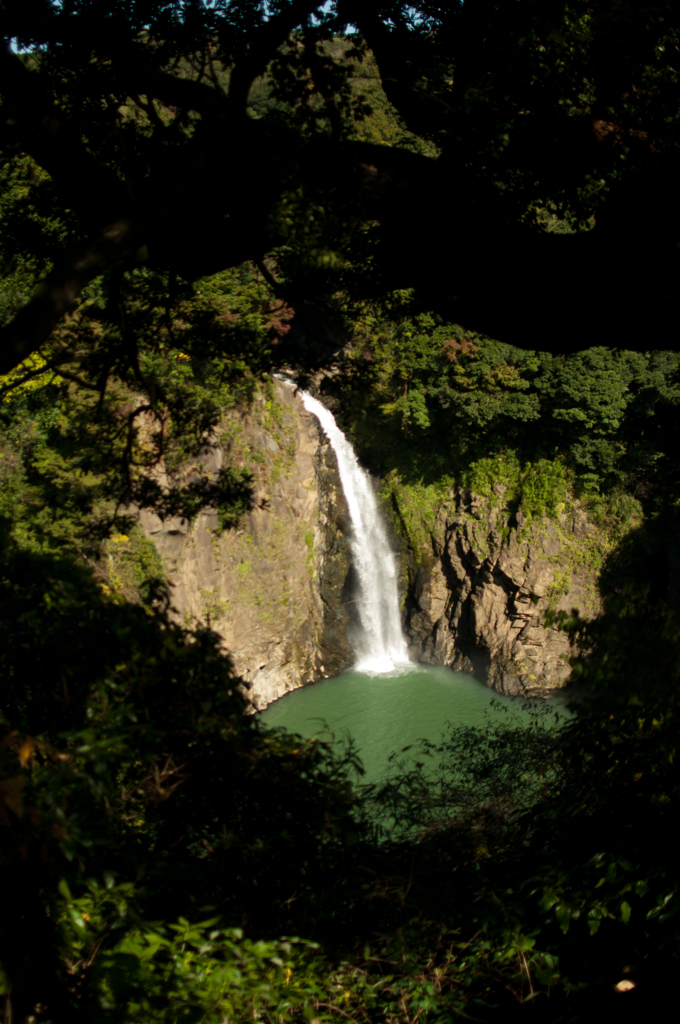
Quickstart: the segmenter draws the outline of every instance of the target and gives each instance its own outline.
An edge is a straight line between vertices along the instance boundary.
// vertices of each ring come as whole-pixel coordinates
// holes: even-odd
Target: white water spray
[[[397,587],[396,566],[369,477],[359,465],[352,446],[337,425],[331,412],[306,392],[300,392],[304,407],[317,417],[336,455],[342,487],[348,507],[351,524],[350,546],[360,587],[356,599],[362,630],[355,644],[358,661],[356,668],[361,671],[375,673],[391,672],[395,667],[409,662],[406,645],[401,628]]]

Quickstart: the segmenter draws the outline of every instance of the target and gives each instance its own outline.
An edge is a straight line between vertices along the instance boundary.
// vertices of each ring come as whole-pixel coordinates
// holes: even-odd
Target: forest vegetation
[[[65,3],[1,0],[6,46],[0,55],[0,868],[0,1008],[3,1024],[267,1021],[445,1022],[456,1019],[565,1021],[656,1012],[670,996],[680,937],[674,829],[678,815],[679,466],[680,360],[677,341],[679,17],[672,3],[469,0],[461,4],[270,3],[230,2]],[[532,729],[456,730],[442,737],[438,770],[399,764],[381,786],[361,786],[357,754],[262,727],[214,632],[175,623],[158,554],[135,524],[135,507],[188,518],[217,503],[221,529],[231,529],[254,501],[247,459],[186,487],[171,475],[219,434],[226,415],[271,388],[271,372],[286,370],[303,382],[332,364],[320,387],[386,493],[407,493],[426,519],[454,485],[485,493],[501,481],[511,514],[553,515],[577,500],[610,532],[611,550],[601,574],[603,613],[594,623],[563,613],[558,621],[573,642],[573,674],[589,693],[565,725],[538,704]],[[172,486],[160,487],[152,471],[167,466]]]

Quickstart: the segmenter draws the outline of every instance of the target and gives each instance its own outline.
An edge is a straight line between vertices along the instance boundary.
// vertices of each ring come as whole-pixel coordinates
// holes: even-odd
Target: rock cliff
[[[233,413],[220,427],[220,436],[195,460],[182,469],[182,481],[188,483],[201,476],[213,477],[223,465],[247,467],[254,476],[254,509],[244,515],[237,529],[220,530],[218,509],[206,509],[191,523],[181,519],[162,520],[146,509],[140,513],[140,525],[157,546],[171,586],[174,614],[183,622],[209,624],[221,637],[238,673],[251,684],[250,695],[255,707],[262,708],[291,689],[336,673],[349,666],[354,658],[347,637],[346,587],[349,565],[346,512],[334,457],[313,416],[307,413],[292,387],[275,381],[268,393],[261,393],[247,412]]]
[[[349,556],[348,519],[334,455],[314,417],[305,410],[293,387],[276,381],[245,411],[231,413],[200,457],[182,468],[180,483],[215,476],[224,465],[247,468],[254,477],[254,506],[235,528],[221,530],[218,509],[205,509],[192,523],[179,519],[162,521],[148,509],[140,512],[140,524],[160,552],[171,587],[174,612],[182,622],[209,624],[221,637],[238,673],[251,684],[250,697],[259,709],[296,687],[341,672],[355,660],[350,642],[353,575]],[[597,577],[607,542],[576,501],[553,518],[527,520],[507,509],[500,492],[493,498],[482,498],[460,489],[443,502],[417,541],[395,496],[386,508],[400,552],[404,623],[412,659],[471,672],[503,694],[541,694],[564,685],[569,674],[567,637],[541,624],[546,611],[578,609],[589,617],[599,612]]]
[[[565,685],[570,671],[568,641],[564,633],[541,624],[547,610],[569,611],[576,606],[585,617],[596,616],[600,606],[597,585],[598,571],[607,542],[576,502],[556,518],[527,521],[519,513],[514,517],[497,505],[460,489],[440,508],[426,548],[411,549],[402,556],[405,579],[406,628],[413,658],[473,673],[498,691],[510,695],[543,693]]]

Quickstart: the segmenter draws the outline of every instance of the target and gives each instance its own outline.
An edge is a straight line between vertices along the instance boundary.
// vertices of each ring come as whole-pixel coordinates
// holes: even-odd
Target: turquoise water
[[[387,674],[371,675],[352,671],[293,691],[269,706],[260,715],[268,727],[283,727],[306,738],[317,736],[342,742],[349,734],[354,739],[366,772],[364,782],[377,782],[387,773],[390,754],[423,738],[436,742],[447,729],[447,724],[484,727],[498,723],[506,725],[529,725],[531,714],[527,702],[499,695],[470,676],[441,667],[414,665]]]

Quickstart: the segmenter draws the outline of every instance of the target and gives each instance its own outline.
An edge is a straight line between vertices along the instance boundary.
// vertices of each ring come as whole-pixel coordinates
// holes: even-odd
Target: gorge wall
[[[182,622],[208,624],[221,636],[238,674],[251,684],[250,698],[259,709],[294,688],[341,672],[355,660],[348,636],[352,615],[352,571],[349,559],[347,514],[334,455],[314,416],[307,412],[292,386],[276,381],[261,392],[247,411],[231,412],[201,456],[183,466],[180,483],[214,477],[223,465],[246,467],[254,478],[254,506],[233,529],[221,529],[218,509],[205,509],[191,524],[182,518],[162,521],[148,509],[140,512],[140,525],[159,550],[171,588],[174,613]],[[463,490],[454,491],[416,531],[412,514],[394,498],[384,504],[399,559],[401,603],[410,656],[417,661],[447,665],[472,673],[503,694],[541,693],[565,684],[569,671],[566,634],[540,624],[546,610],[571,610],[575,605],[587,617],[598,613],[597,575],[604,541],[577,502],[556,517],[528,520],[504,507],[502,489],[492,498],[482,498]]]
[[[569,674],[569,643],[565,633],[542,625],[546,611],[570,611],[576,606],[584,617],[595,617],[601,608],[596,579],[608,543],[577,502],[554,517],[532,520],[504,508],[501,491],[496,500],[483,498],[461,489],[451,494],[438,511],[434,523],[418,543],[411,543],[402,554],[406,580],[406,626],[413,658],[472,673],[500,692],[510,695],[545,694],[566,684]]]
[[[349,567],[346,511],[334,458],[314,416],[306,412],[291,386],[277,381],[258,396],[248,411],[230,413],[213,443],[182,469],[182,484],[202,476],[213,477],[223,465],[246,467],[254,477],[254,506],[235,528],[220,530],[218,509],[205,509],[192,523],[179,519],[161,521],[156,514],[143,509],[139,522],[160,553],[171,588],[171,600],[175,615],[183,622],[208,624],[221,636],[238,674],[251,684],[250,698],[259,709],[296,687],[339,672],[350,665],[354,657],[347,638],[346,584]]]

